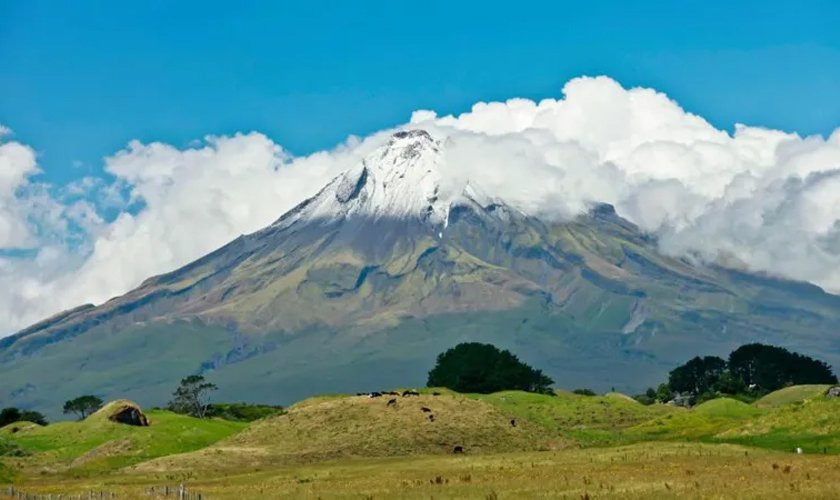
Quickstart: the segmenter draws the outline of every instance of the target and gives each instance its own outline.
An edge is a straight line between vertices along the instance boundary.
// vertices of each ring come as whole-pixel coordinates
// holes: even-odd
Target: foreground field
[[[406,498],[410,499],[475,498],[649,498],[726,497],[749,498],[836,498],[840,487],[840,461],[837,457],[787,454],[723,444],[665,443],[659,442],[618,447],[468,456],[426,456],[377,459],[347,459],[342,461],[247,470],[227,475],[174,475],[166,473],[118,475],[95,479],[23,482],[18,488],[31,493],[83,494],[89,491],[110,491],[124,498],[148,498],[145,493],[151,486],[175,485],[183,481],[191,491],[199,492],[206,498]]]
[[[329,396],[306,399],[278,415],[247,424],[216,419],[199,420],[163,411],[150,411],[150,427],[129,427],[103,418],[108,409],[81,422],[68,422],[42,427],[20,422],[0,430],[0,485],[11,484],[27,493],[75,495],[100,490],[128,498],[147,496],[149,489],[182,484],[206,498],[547,498],[656,497],[837,498],[840,478],[840,400],[825,397],[825,386],[787,388],[751,404],[725,398],[709,401],[689,410],[665,405],[644,406],[623,395],[585,396],[563,392],[552,396],[509,391],[487,395],[456,394],[446,390],[424,389],[419,395]]]

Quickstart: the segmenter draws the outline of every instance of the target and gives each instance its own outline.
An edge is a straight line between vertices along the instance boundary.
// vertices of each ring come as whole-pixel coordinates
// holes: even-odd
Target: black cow
[[[513,418],[510,422],[510,424],[512,427],[516,427],[516,420],[514,419]]]
[[[396,398],[393,398],[388,401],[386,406],[396,406],[397,401]]]
[[[429,413],[432,411],[430,408],[426,407],[422,407],[420,408],[422,412]]]
[[[433,392],[432,395],[435,396],[439,396],[442,394],[438,392]]]
[[[420,395],[419,392],[411,390],[407,390],[402,393],[403,398],[404,397],[411,396],[418,396]]]
[[[452,453],[455,454],[460,454],[464,453],[464,448],[461,446],[459,445],[454,447]]]
[[[371,392],[369,395],[370,398],[377,398],[382,396],[383,395],[379,392]]]
[[[434,422],[435,420],[435,416],[432,414],[430,414],[428,418],[429,418],[430,422]]]

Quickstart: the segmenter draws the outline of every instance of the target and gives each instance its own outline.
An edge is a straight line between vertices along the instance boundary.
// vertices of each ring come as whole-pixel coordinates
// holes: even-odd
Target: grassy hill
[[[821,391],[815,396],[797,401],[765,411],[758,417],[743,421],[720,434],[717,438],[731,442],[760,447],[790,451],[800,447],[807,453],[840,453],[840,400],[826,398]],[[789,392],[777,396],[778,398],[790,396]]]
[[[507,414],[537,423],[553,434],[563,436],[584,446],[617,444],[626,440],[621,431],[632,426],[659,416],[670,415],[679,410],[673,407],[662,405],[645,406],[624,395],[613,393],[602,396],[586,396],[560,390],[554,396],[516,391],[506,391],[488,395],[471,395],[476,399],[492,404]]]
[[[746,420],[761,414],[762,410],[737,400],[726,398],[721,398],[706,402],[689,410],[682,409],[674,413],[658,417],[627,429],[626,437],[637,441],[665,439],[670,440],[689,440],[708,439]]]
[[[756,407],[763,408],[778,408],[792,403],[799,402],[818,397],[824,395],[831,385],[797,385],[778,390],[766,395],[754,403]]]
[[[531,421],[517,418],[518,414],[504,411],[476,398],[448,392],[435,396],[425,390],[420,396],[385,396],[377,398],[365,396],[340,396],[312,398],[291,406],[285,414],[256,422],[243,431],[210,447],[191,454],[164,458],[138,466],[139,470],[209,469],[291,463],[307,463],[345,458],[451,454],[456,446],[462,447],[467,455],[516,451],[558,449],[573,443],[557,434],[547,432],[543,426]]]
[[[59,422],[43,427],[28,423],[12,423],[0,430],[0,436],[10,440],[27,453],[26,457],[12,459],[9,463],[16,468],[43,473],[55,473],[75,475],[100,473],[115,470],[125,466],[158,457],[200,449],[242,430],[247,424],[214,419],[202,420],[165,411],[155,410],[146,413],[151,423],[148,427],[136,427],[111,422],[106,415],[111,404],[81,422]]]
[[[191,488],[214,498],[239,498],[243,495],[285,497],[373,496],[377,498],[465,498],[530,497],[549,489],[573,498],[614,496],[642,498],[740,495],[757,498],[831,498],[840,483],[835,454],[840,452],[840,400],[826,398],[819,387],[800,386],[778,391],[751,405],[727,397],[710,401],[689,409],[660,405],[644,406],[620,394],[589,396],[561,392],[554,396],[510,391],[487,395],[460,394],[438,389],[424,389],[418,397],[325,395],[301,401],[280,415],[246,423],[194,419],[164,411],[149,411],[150,427],[129,427],[108,421],[108,407],[82,422],[67,422],[41,427],[23,421],[0,429],[0,443],[19,448],[26,456],[0,458],[0,484],[14,480],[22,490],[66,494],[103,490],[129,497],[139,496],[145,486],[187,482]],[[805,457],[793,453],[795,447],[804,447]],[[464,454],[453,454],[455,446],[463,446]]]

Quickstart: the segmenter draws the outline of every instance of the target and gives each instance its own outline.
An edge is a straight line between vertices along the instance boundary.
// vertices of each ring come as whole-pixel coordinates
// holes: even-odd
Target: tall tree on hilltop
[[[507,350],[500,350],[491,344],[471,343],[462,343],[439,355],[435,366],[429,373],[427,387],[446,387],[459,392],[489,393],[504,390],[519,390],[542,393],[550,393],[553,380],[539,370],[528,366]]]
[[[85,395],[66,401],[63,407],[63,414],[75,413],[78,417],[79,420],[82,420],[102,407],[103,402],[99,397],[92,395]]]
[[[174,398],[169,403],[169,409],[175,412],[189,415],[199,418],[205,418],[209,405],[209,393],[218,389],[216,385],[206,381],[204,377],[199,375],[191,375],[181,380],[180,385],[173,394]]]

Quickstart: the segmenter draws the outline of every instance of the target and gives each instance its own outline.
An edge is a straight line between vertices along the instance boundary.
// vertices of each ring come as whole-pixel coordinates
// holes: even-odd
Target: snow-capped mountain
[[[363,217],[373,219],[389,218],[401,220],[411,219],[435,225],[445,224],[448,213],[448,202],[441,199],[441,166],[440,143],[424,130],[410,130],[396,133],[385,146],[378,149],[355,167],[343,173],[332,181],[319,193],[279,220],[273,227],[286,227],[292,224],[317,220],[330,222],[349,217]]]
[[[184,267],[149,279],[136,289],[99,306],[87,305],[55,316],[0,341],[0,405],[34,407],[48,411],[71,394],[95,393],[105,397],[127,397],[152,405],[164,401],[176,381],[188,373],[204,373],[222,388],[220,397],[286,403],[308,394],[421,384],[437,353],[464,340],[488,341],[514,351],[555,378],[563,386],[613,387],[631,391],[660,380],[670,367],[693,355],[722,353],[741,343],[757,340],[796,345],[796,351],[817,352],[830,361],[840,361],[836,332],[840,324],[840,299],[812,286],[714,267],[701,266],[659,254],[656,242],[604,204],[569,222],[547,221],[519,212],[496,198],[476,195],[476,186],[447,184],[442,157],[446,146],[422,130],[397,132],[390,141],[268,227],[238,239]]]

